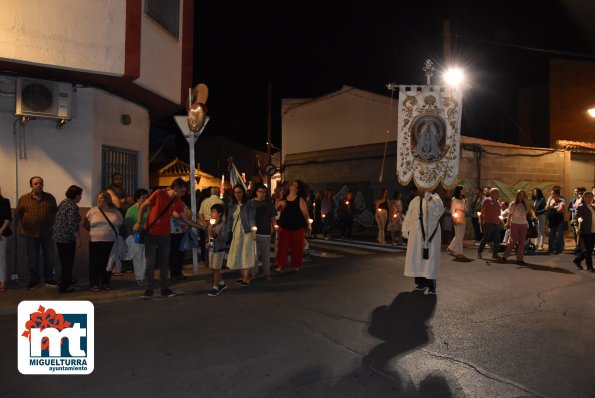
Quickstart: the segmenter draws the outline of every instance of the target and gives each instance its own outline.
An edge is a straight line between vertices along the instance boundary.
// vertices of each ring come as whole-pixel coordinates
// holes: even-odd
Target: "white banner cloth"
[[[462,90],[440,86],[401,86],[399,96],[397,170],[398,181],[403,185],[407,185],[413,178],[415,184],[420,188],[435,189],[440,183],[447,189],[457,184],[460,150],[460,132],[462,97]]]

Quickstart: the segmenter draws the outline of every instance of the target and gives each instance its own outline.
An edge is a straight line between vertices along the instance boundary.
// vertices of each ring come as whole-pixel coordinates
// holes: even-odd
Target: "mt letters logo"
[[[18,307],[18,369],[23,374],[90,374],[94,368],[94,308],[92,303],[88,301],[22,301]]]

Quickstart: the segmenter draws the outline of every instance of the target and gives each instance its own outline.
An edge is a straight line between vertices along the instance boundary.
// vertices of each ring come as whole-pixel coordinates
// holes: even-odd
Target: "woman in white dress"
[[[466,202],[464,192],[464,187],[461,185],[456,185],[451,202],[451,212],[455,235],[447,249],[448,253],[455,256],[454,261],[465,262],[473,261],[464,255],[463,248],[463,241],[466,229],[466,220],[465,216],[466,212]]]
[[[248,200],[245,189],[240,183],[233,187],[233,200],[227,212],[227,231],[232,234],[232,239],[227,260],[227,268],[241,270],[241,279],[238,279],[236,283],[245,287],[250,285],[251,269],[255,266],[256,248],[256,223],[255,219],[256,209],[253,201]]]

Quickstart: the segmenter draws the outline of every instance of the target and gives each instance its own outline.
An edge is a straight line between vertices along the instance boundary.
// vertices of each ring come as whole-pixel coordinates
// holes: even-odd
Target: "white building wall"
[[[180,1],[179,39],[175,38],[156,22],[145,14],[142,15],[141,30],[141,66],[140,77],[134,82],[142,87],[152,91],[170,100],[176,104],[181,102],[182,46],[183,17],[182,19],[183,1]]]
[[[355,89],[347,88],[333,94],[312,101],[285,111],[282,117],[282,145],[283,159],[288,154],[300,153],[385,142],[387,138],[387,133],[390,104],[390,98],[385,97]],[[396,129],[393,124],[389,140],[396,141]],[[396,101],[395,101],[392,115],[393,121],[396,125]]]
[[[80,207],[89,207],[95,204],[94,198],[101,189],[101,154],[102,144],[135,151],[139,153],[139,186],[148,187],[149,116],[146,109],[119,97],[94,88],[79,88],[74,96],[76,111],[74,118],[61,129],[56,128],[56,120],[46,119],[31,120],[25,125],[15,124],[15,78],[0,76],[0,184],[3,196],[10,199],[12,207],[16,207],[18,197],[30,191],[29,180],[31,176],[39,175],[43,177],[46,191],[54,195],[58,201],[62,199],[68,186],[73,184],[81,186],[84,192]],[[123,113],[131,116],[131,124],[126,126],[120,123],[120,117]]]
[[[119,75],[124,74],[126,17],[126,1],[122,0],[2,0],[0,15],[0,59],[85,71],[91,71],[104,74]]]
[[[95,133],[93,137],[93,156],[89,158],[92,163],[93,179],[92,184],[94,196],[103,188],[101,184],[101,153],[102,145],[106,145],[137,152],[138,156],[138,186],[148,188],[149,184],[149,137],[150,123],[148,111],[144,108],[110,93],[94,89],[92,111],[95,116],[92,128]],[[131,117],[131,122],[128,126],[121,123],[121,117],[124,113]]]

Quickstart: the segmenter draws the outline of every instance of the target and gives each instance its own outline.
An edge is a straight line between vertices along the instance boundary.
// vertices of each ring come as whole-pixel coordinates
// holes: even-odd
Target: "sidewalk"
[[[98,303],[126,299],[141,299],[146,287],[137,285],[133,272],[127,272],[119,276],[112,275],[110,285],[112,290],[95,292],[90,291],[86,278],[82,281],[72,286],[77,290],[72,293],[59,294],[58,287],[43,285],[33,290],[28,290],[26,283],[17,285],[14,281],[9,284],[5,292],[0,293],[0,314],[15,313],[20,302],[26,300],[88,300],[94,303]],[[203,263],[199,263],[198,270],[198,275],[192,275],[192,264],[186,264],[183,268],[186,279],[178,281],[170,281],[169,287],[176,293],[181,295],[199,291],[207,292],[210,288],[211,272],[206,268]],[[238,270],[225,269],[221,271],[226,277],[227,282],[231,283],[235,278],[234,274],[240,275]],[[156,287],[155,294],[159,298],[159,270],[155,270]],[[257,275],[258,279],[262,274]]]

